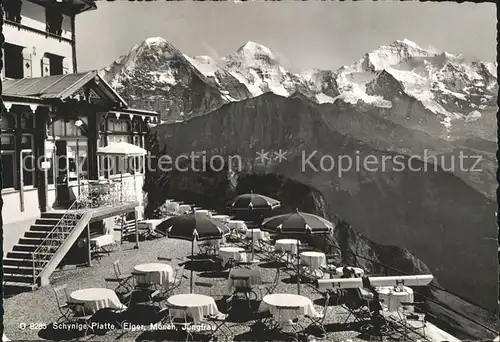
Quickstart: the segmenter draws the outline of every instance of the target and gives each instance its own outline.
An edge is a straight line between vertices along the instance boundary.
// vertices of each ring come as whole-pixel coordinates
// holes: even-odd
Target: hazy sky
[[[431,45],[440,50],[488,61],[496,61],[496,9],[494,4],[455,3],[381,2],[249,2],[242,3],[222,2],[130,2],[126,1],[106,2],[99,1],[97,10],[78,15],[76,23],[77,50],[80,71],[100,68],[109,64],[146,38],[159,36],[166,39],[184,53],[190,55],[209,55],[213,57],[222,57],[235,51],[247,41],[251,40],[269,47],[294,72],[312,68],[335,69],[344,64],[350,64],[380,45],[387,45],[398,39],[408,38],[423,47]]]

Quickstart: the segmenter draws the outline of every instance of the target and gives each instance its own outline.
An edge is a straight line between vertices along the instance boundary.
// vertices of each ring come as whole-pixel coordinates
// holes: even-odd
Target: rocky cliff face
[[[494,201],[476,191],[453,173],[444,171],[440,168],[429,167],[426,172],[415,172],[408,169],[396,171],[394,161],[396,156],[394,152],[378,149],[373,141],[358,139],[358,136],[337,130],[333,124],[325,121],[322,114],[316,107],[296,98],[288,99],[274,95],[266,94],[257,98],[226,105],[214,112],[182,123],[161,126],[156,129],[158,142],[172,157],[193,151],[203,152],[209,158],[214,155],[241,157],[242,164],[237,173],[276,174],[306,185],[319,191],[325,199],[325,209],[328,216],[338,215],[350,223],[358,232],[378,244],[398,246],[409,250],[425,263],[444,287],[486,307],[492,308],[492,303],[496,303],[496,261],[490,257],[496,250],[496,234],[494,216],[496,209]],[[391,160],[384,170],[351,169],[339,174],[339,168],[331,168],[330,156],[357,156],[361,159]],[[286,161],[266,160],[264,164],[255,159],[261,149],[272,152],[286,152]],[[418,160],[410,160],[406,155],[399,155],[404,164],[423,168],[425,164]],[[406,136],[417,139],[418,135],[406,130]],[[359,122],[359,127],[372,127]],[[397,141],[398,134],[389,143]],[[399,134],[405,135],[402,127]]]

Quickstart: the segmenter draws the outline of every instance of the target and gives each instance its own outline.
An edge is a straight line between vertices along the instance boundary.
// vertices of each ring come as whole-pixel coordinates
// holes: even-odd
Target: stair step
[[[39,246],[33,245],[24,245],[16,244],[18,245],[14,245],[13,250],[15,252],[34,252],[38,247]]]
[[[28,284],[33,283],[33,275],[14,275],[4,274],[3,278],[3,282],[13,282],[24,283]]]
[[[42,239],[42,240],[46,238],[49,234],[49,232],[31,231],[27,231],[24,236],[26,237],[24,238]],[[72,232],[68,232],[66,233],[61,233],[66,237]]]
[[[45,213],[41,213],[41,218],[57,219],[61,219],[64,215],[64,213],[46,212]]]
[[[4,267],[7,266],[19,266],[32,267],[32,261],[31,259],[27,259],[13,258],[8,257],[3,259],[3,263]]]
[[[39,245],[45,240],[42,238],[22,238],[19,240],[19,244],[30,245]],[[56,242],[56,241],[62,244],[62,242],[65,240],[57,239],[49,239],[45,241],[52,241]]]
[[[40,218],[35,221],[36,226],[37,225],[46,225],[55,226],[60,220],[60,218]]]
[[[51,225],[39,224],[35,224],[30,227],[30,231],[47,232],[47,233],[53,230],[55,226]]]
[[[26,283],[24,282],[5,281],[3,282],[4,290],[4,294],[15,294],[23,292],[32,291],[38,288],[38,285],[36,285],[31,282]]]
[[[14,252],[8,252],[7,254],[7,258],[19,259],[24,260],[29,260],[31,263],[32,257],[32,253],[30,252],[12,251]],[[53,255],[56,253],[37,253],[37,255]]]
[[[9,274],[12,275],[26,275],[24,274],[32,275],[33,271],[32,265],[31,267],[25,266],[5,266],[5,264],[3,268],[4,276]],[[44,269],[40,268],[36,268],[37,270],[41,271]]]

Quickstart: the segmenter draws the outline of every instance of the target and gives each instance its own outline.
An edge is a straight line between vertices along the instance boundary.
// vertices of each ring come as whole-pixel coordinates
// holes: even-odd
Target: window
[[[141,130],[141,122],[138,120],[133,120],[132,123],[132,131],[135,132],[140,132]]]
[[[132,143],[132,137],[129,135],[125,135],[111,134],[113,135],[108,135],[108,144],[119,142],[121,142]]]
[[[4,59],[5,77],[13,79],[21,79],[24,77],[23,52],[23,47],[11,44],[5,43],[4,46]]]
[[[35,174],[36,162],[35,157],[33,151],[33,136],[29,134],[23,134],[21,140],[21,166],[22,166],[20,170],[23,181],[23,186],[33,186],[35,183]]]
[[[13,116],[9,113],[3,113],[1,117],[1,130],[4,131],[13,131],[15,128],[15,120]]]
[[[50,71],[50,75],[62,75],[63,73],[63,61],[64,57],[59,56],[55,55],[48,55],[49,59]]]
[[[50,7],[46,7],[46,31],[48,32],[59,36],[62,35],[62,25],[63,17],[61,12],[56,8]]]
[[[142,141],[141,136],[135,135],[133,137],[133,144],[137,146],[142,147]]]
[[[109,118],[111,119],[108,119],[108,131],[113,132],[130,132],[130,126],[129,122],[125,120],[113,119]]]
[[[49,129],[49,133],[50,132],[52,136],[65,137],[77,136],[81,136],[83,135],[81,129],[75,125],[75,120],[70,120],[66,121],[61,119],[54,122]],[[83,122],[87,121],[82,119]]]
[[[5,15],[5,19],[11,21],[11,22],[20,23],[21,21],[21,13],[22,1],[20,0],[5,0],[1,3],[4,9]]]
[[[1,138],[2,148],[1,153],[2,167],[3,187],[4,189],[15,188],[17,181],[17,177],[15,157],[15,142],[14,135],[10,135],[2,134]]]

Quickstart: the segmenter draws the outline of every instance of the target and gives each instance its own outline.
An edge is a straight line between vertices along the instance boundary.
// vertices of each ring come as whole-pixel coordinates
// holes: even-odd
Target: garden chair
[[[306,316],[311,320],[311,324],[307,328],[315,327],[319,329],[323,335],[327,335],[327,332],[324,325],[325,320],[327,316],[327,311],[329,307],[330,298],[330,294],[326,292],[324,299],[325,301],[321,312],[319,312],[317,317]]]
[[[260,299],[264,298],[265,295],[272,294],[278,285],[280,280],[280,270],[278,267],[276,270],[275,276],[272,282],[264,282],[261,284],[256,286],[256,287],[260,293]]]

